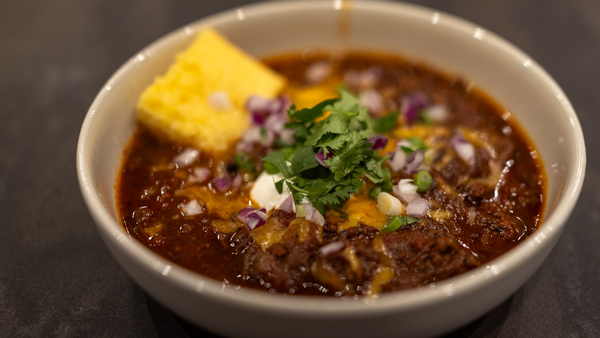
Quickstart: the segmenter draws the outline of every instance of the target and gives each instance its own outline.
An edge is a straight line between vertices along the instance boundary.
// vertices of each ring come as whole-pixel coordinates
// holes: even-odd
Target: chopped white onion
[[[435,122],[441,123],[446,121],[448,117],[448,110],[446,106],[442,105],[433,105],[429,107],[428,106],[427,111],[432,120]]]
[[[319,251],[322,255],[326,257],[343,249],[345,245],[343,241],[336,241],[325,245],[319,249]]]
[[[318,62],[312,64],[306,68],[305,73],[305,77],[308,82],[313,84],[317,84],[321,83],[328,78],[332,70],[330,64],[326,62]]]
[[[208,99],[209,105],[213,108],[217,110],[227,110],[232,108],[232,104],[229,97],[227,93],[225,92],[217,91],[219,92],[214,92],[209,95]]]
[[[401,170],[405,167],[407,158],[406,154],[401,148],[402,145],[406,145],[410,146],[410,143],[407,141],[401,141],[401,142],[397,144],[396,150],[392,157],[389,161],[389,164],[391,168],[394,172],[397,172]]]
[[[394,195],[407,204],[417,199],[421,198],[417,191],[418,187],[414,184],[412,179],[401,179],[397,186],[393,186],[393,191]]]
[[[196,200],[191,200],[190,202],[186,203],[182,203],[179,205],[180,207],[183,211],[186,217],[187,216],[192,216],[197,215],[203,213],[203,209]]]
[[[403,213],[405,209],[401,201],[397,198],[385,192],[380,192],[377,197],[377,208],[384,214],[389,216],[392,215],[399,215]]]
[[[195,149],[191,148],[186,148],[179,154],[173,159],[173,161],[178,167],[183,168],[188,166],[195,161],[199,156],[199,151]]]
[[[417,217],[421,217],[425,215],[430,205],[429,201],[426,200],[422,198],[419,198],[409,203],[406,208],[406,213],[411,216]]]

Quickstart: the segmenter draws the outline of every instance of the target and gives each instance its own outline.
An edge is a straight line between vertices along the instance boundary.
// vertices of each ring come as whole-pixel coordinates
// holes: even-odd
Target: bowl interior
[[[492,33],[451,16],[410,5],[366,2],[330,2],[318,1],[281,3],[276,6],[259,5],[227,12],[205,19],[176,31],[159,40],[129,60],[107,83],[94,102],[83,125],[78,152],[78,167],[82,189],[89,207],[105,236],[113,236],[122,241],[128,238],[117,218],[114,188],[123,152],[135,128],[135,106],[140,93],[158,75],[165,71],[177,52],[183,49],[203,27],[212,26],[250,54],[261,57],[308,48],[350,48],[390,52],[423,61],[441,70],[461,75],[501,104],[521,124],[535,144],[544,163],[548,178],[545,222],[535,235],[528,239],[529,246],[541,243],[556,232],[560,233],[562,224],[574,206],[582,183],[585,165],[585,149],[579,123],[565,95],[552,79],[529,57]],[[510,252],[499,259],[507,259],[517,254]]]

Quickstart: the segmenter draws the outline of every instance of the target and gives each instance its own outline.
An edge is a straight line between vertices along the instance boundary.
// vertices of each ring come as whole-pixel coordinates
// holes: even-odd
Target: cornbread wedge
[[[143,92],[138,103],[138,121],[150,129],[175,141],[190,144],[208,152],[217,153],[224,151],[242,135],[250,122],[243,106],[250,95],[258,95],[269,98],[277,96],[286,84],[285,78],[270,69],[232,44],[213,29],[204,29],[189,48],[177,56],[175,62],[164,75],[155,79],[154,83]],[[221,98],[226,97],[225,104],[214,104],[215,93]]]

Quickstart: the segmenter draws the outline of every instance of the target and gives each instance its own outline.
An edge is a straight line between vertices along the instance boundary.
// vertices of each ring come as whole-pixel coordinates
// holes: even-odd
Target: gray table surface
[[[0,337],[33,336],[186,337],[211,335],[181,319],[152,299],[127,276],[106,249],[83,202],[76,179],[75,154],[78,133],[86,111],[102,85],[117,68],[136,52],[165,33],[207,15],[246,4],[244,0],[201,1],[182,0],[0,0]],[[597,156],[600,145],[600,120],[594,117],[600,105],[600,0],[555,0],[535,1],[513,0],[479,1],[418,0],[414,2],[463,17],[508,39],[538,61],[560,84],[570,99],[581,121],[586,139],[588,162],[585,184],[578,204],[558,244],[537,273],[509,299],[484,317],[448,336],[457,337],[600,337],[600,209],[600,164]]]

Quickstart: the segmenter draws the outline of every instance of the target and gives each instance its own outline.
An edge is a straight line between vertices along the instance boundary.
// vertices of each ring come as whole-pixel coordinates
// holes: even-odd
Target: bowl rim
[[[487,30],[483,42],[501,50],[510,57],[519,60],[530,60],[530,68],[559,99],[563,111],[571,122],[570,129],[575,139],[577,167],[567,178],[567,183],[553,213],[545,219],[533,235],[487,265],[436,283],[433,288],[422,287],[385,294],[375,298],[361,297],[357,300],[349,299],[271,294],[265,291],[227,287],[221,282],[191,271],[159,256],[128,235],[120,223],[109,214],[94,184],[88,146],[88,136],[93,128],[100,108],[110,94],[109,88],[125,76],[128,70],[143,61],[142,56],[164,47],[174,40],[186,38],[205,27],[235,20],[241,11],[248,17],[276,11],[291,11],[299,9],[338,10],[341,6],[341,0],[318,1],[278,1],[253,4],[225,11],[200,19],[167,34],[147,46],[122,65],[110,78],[97,95],[87,113],[80,132],[77,148],[77,170],[80,187],[84,200],[105,240],[117,245],[140,266],[151,273],[179,287],[204,297],[241,308],[247,308],[273,313],[290,312],[317,317],[329,316],[376,315],[383,312],[409,310],[468,294],[475,289],[485,288],[496,276],[506,274],[520,268],[524,263],[521,257],[527,257],[549,245],[553,245],[565,226],[581,192],[585,174],[586,156],[583,133],[577,116],[564,92],[545,70],[523,52],[509,42]],[[384,11],[430,19],[432,15],[439,15],[439,24],[445,25],[461,34],[470,34],[480,27],[461,18],[436,10],[413,4],[379,1],[352,1],[352,10]]]

